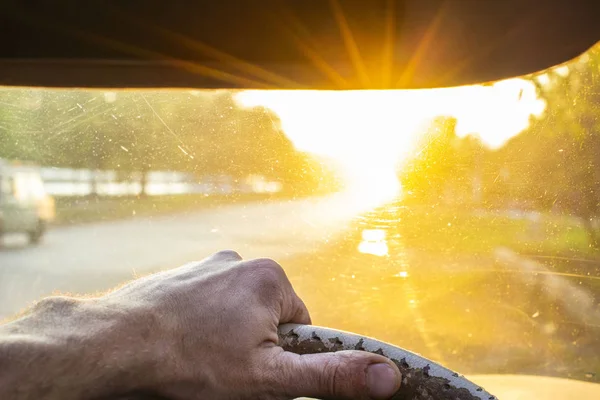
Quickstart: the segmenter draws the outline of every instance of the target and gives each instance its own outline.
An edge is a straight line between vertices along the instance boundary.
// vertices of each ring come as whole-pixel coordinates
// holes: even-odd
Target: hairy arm
[[[294,291],[282,267],[270,259],[243,260],[236,252],[224,251],[198,262],[136,280],[99,298],[79,300],[65,297],[54,297],[43,300],[26,315],[8,324],[0,325],[0,400],[62,400],[134,398],[213,399],[220,400],[243,399],[266,399],[275,400],[302,397],[364,399],[387,399],[400,387],[400,372],[391,361],[377,354],[353,351],[301,356],[286,352],[278,345],[277,326],[283,323],[310,323],[309,311]]]
[[[62,400],[105,397],[126,393],[132,390],[131,382],[135,382],[140,388],[141,379],[150,379],[152,372],[148,367],[153,364],[141,362],[145,352],[136,352],[136,331],[132,330],[126,336],[118,327],[124,314],[117,309],[104,306],[93,300],[81,300],[63,297],[52,297],[41,301],[28,313],[20,318],[0,327],[0,399],[22,400],[37,399]],[[145,366],[147,371],[142,371],[140,366]]]

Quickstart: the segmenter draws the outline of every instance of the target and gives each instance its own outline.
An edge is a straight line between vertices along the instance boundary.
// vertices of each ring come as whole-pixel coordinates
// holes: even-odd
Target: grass
[[[600,295],[600,281],[592,278],[600,276],[598,252],[589,247],[586,234],[576,220],[562,216],[546,215],[536,223],[499,212],[476,212],[471,208],[409,207],[389,205],[360,217],[351,231],[313,253],[290,258],[283,263],[292,283],[311,311],[314,323],[376,337],[423,354],[465,373],[514,373],[554,375],[597,381],[584,375],[589,371],[597,372],[600,365],[597,359],[588,355],[597,353],[600,345],[598,326],[576,319],[563,304],[574,299],[559,300],[539,284],[544,282],[519,273],[519,268],[498,268],[493,253],[501,245],[523,254],[549,257],[541,260],[550,272],[563,272],[571,275],[562,277],[596,297]],[[356,251],[364,229],[385,229],[389,256],[377,257]],[[408,272],[406,279],[396,275],[400,271]]]
[[[495,249],[506,247],[528,258],[540,262],[552,273],[558,273],[573,283],[591,291],[596,296],[600,295],[600,250],[591,246],[586,232],[575,219],[564,216],[546,215],[541,217],[538,222],[510,217],[497,213],[481,213],[477,216],[471,210],[432,209],[408,209],[401,215],[402,223],[398,225],[398,232],[405,246],[420,251],[432,259],[439,259],[442,263],[452,259],[465,260],[475,257],[483,259],[495,259]],[[513,273],[506,269],[506,273]]]
[[[537,223],[521,218],[514,218],[498,213],[475,213],[471,210],[428,208],[423,207],[418,209],[407,209],[399,214],[400,218],[398,229],[407,246],[429,251],[476,254],[489,254],[501,246],[508,247],[522,254],[574,257],[573,256],[598,258],[600,253],[590,245],[585,230],[571,218],[556,216],[542,216]]]
[[[192,194],[142,197],[134,196],[112,197],[60,197],[56,199],[56,218],[53,224],[60,226],[105,221],[112,221],[126,218],[174,213],[208,208],[226,204],[230,204],[246,202],[262,201],[281,197],[280,195],[251,193],[253,194],[221,195],[212,195]]]

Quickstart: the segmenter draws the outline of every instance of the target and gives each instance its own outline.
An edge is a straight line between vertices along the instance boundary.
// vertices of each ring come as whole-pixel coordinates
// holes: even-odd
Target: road
[[[343,231],[352,218],[362,209],[360,204],[350,203],[344,195],[339,194],[325,198],[229,205],[205,210],[158,217],[136,218],[121,221],[55,228],[49,231],[43,243],[36,247],[26,247],[25,238],[13,237],[5,238],[5,248],[0,251],[0,319],[17,312],[39,298],[54,292],[86,294],[105,290],[134,277],[202,258],[221,249],[235,249],[247,258],[267,256],[280,259],[313,250],[339,232]]]
[[[200,259],[217,250],[231,247],[247,258],[269,256],[281,262],[294,286],[309,308],[314,323],[378,338],[421,354],[465,374],[515,374],[546,375],[600,382],[600,326],[592,322],[591,313],[600,313],[598,286],[590,285],[597,277],[578,274],[554,275],[552,281],[545,278],[554,271],[550,268],[542,274],[528,272],[516,265],[501,265],[493,254],[478,254],[474,248],[465,253],[432,241],[431,230],[449,226],[447,220],[435,221],[425,212],[417,218],[406,219],[405,207],[390,204],[371,210],[366,204],[350,203],[344,194],[324,198],[232,205],[173,215],[59,228],[50,231],[44,243],[37,247],[23,247],[16,237],[0,253],[0,317],[11,315],[40,297],[54,292],[91,293],[108,289],[136,276]],[[580,313],[582,296],[564,295],[562,282],[592,291],[586,313]],[[418,243],[429,243],[425,250],[418,248]],[[416,231],[407,226],[427,227]]]

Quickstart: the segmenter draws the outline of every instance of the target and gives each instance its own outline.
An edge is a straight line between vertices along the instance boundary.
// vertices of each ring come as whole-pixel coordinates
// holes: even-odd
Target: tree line
[[[199,178],[224,175],[239,181],[251,175],[260,175],[283,184],[283,189],[298,192],[311,192],[334,188],[340,185],[333,168],[326,163],[304,152],[298,151],[283,132],[279,118],[271,111],[263,107],[244,108],[236,102],[232,91],[156,91],[126,90],[111,92],[96,90],[65,90],[5,88],[0,91],[0,158],[27,160],[48,166],[115,170],[126,176],[132,172],[142,173],[142,178],[150,170],[166,170],[191,172]]]
[[[542,116],[531,117],[530,126],[498,150],[488,149],[476,135],[461,138],[456,135],[456,120],[450,116],[436,118],[419,146],[420,152],[399,171],[407,202],[414,204],[450,205],[454,206],[527,209],[566,214],[579,218],[588,233],[591,246],[600,247],[600,226],[597,221],[600,216],[600,49],[596,48],[568,65],[568,72],[558,69],[528,78],[536,85],[538,95],[547,104]]]

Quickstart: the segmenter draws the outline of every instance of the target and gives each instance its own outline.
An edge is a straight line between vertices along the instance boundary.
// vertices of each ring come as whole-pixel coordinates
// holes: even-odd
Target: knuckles
[[[241,255],[237,252],[233,250],[221,250],[213,255],[214,258],[225,260],[239,261],[243,260],[242,259]]]
[[[288,280],[282,267],[274,260],[266,258],[259,258],[242,263],[245,265],[241,266],[242,270],[250,276],[254,284],[256,284],[262,287],[265,286],[269,287],[272,286],[280,286]]]
[[[266,305],[280,304],[280,302],[285,296],[291,286],[283,269],[277,262],[271,259],[263,258],[242,262],[237,271],[240,273],[240,284],[246,287],[261,304]]]
[[[271,302],[274,298],[278,298],[287,291],[287,287],[291,285],[283,268],[274,260],[267,258],[260,258],[248,260],[243,260],[237,252],[230,250],[225,250],[214,254],[203,261],[190,263],[176,269],[150,275],[133,282],[129,286],[129,290],[141,291],[148,294],[152,293],[154,298],[158,295],[170,304],[176,304],[177,296],[186,295],[191,289],[194,299],[199,292],[196,289],[199,284],[209,288],[214,284],[221,285],[225,282],[228,287],[238,293],[245,292],[253,297],[258,295],[264,302]],[[123,287],[121,293],[128,288]]]

